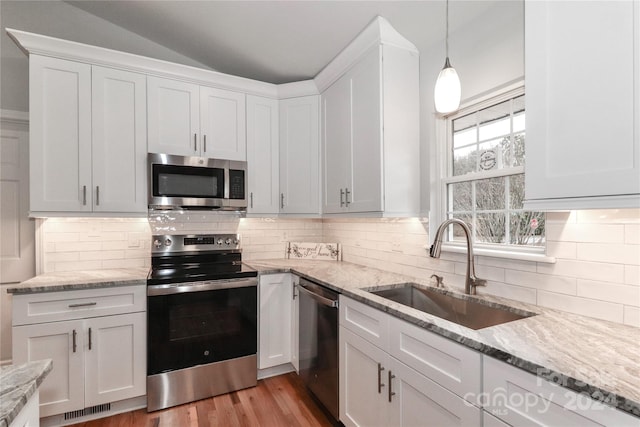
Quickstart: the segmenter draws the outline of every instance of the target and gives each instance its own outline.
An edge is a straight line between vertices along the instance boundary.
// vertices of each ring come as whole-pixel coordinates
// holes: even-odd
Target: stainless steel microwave
[[[247,210],[247,178],[246,162],[214,159],[199,157],[148,153],[148,203],[150,209],[185,208],[233,210]]]

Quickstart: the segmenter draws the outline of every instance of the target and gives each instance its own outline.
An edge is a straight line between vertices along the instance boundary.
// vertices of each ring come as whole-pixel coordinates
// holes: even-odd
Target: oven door
[[[181,285],[166,285],[148,286],[148,375],[155,374],[257,354],[257,278],[189,283]]]

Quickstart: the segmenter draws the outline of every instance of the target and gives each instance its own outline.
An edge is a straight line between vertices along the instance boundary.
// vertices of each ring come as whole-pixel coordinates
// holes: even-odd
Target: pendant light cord
[[[448,59],[449,39],[449,0],[446,0],[446,35],[445,40],[446,52],[446,58]]]

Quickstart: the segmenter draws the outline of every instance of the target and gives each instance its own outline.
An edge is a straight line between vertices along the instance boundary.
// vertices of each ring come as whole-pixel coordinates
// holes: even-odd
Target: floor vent
[[[64,420],[69,420],[79,418],[85,416],[92,415],[98,413],[109,411],[111,410],[111,406],[110,402],[105,404],[98,405],[91,407],[85,408],[85,409],[67,412],[64,415]]]

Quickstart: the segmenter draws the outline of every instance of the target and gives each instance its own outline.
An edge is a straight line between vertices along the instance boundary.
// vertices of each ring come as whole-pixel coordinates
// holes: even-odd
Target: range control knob
[[[228,238],[225,240],[226,245],[231,245],[232,241],[232,239]]]
[[[165,247],[170,247],[172,243],[172,242],[169,238],[165,239],[164,243]]]
[[[217,242],[218,245],[223,245],[224,242],[223,239],[218,239]]]
[[[154,239],[153,243],[154,247],[158,249],[162,246],[162,242],[158,239]]]
[[[239,243],[239,240],[236,238],[233,239],[233,244],[236,245],[240,244]]]

